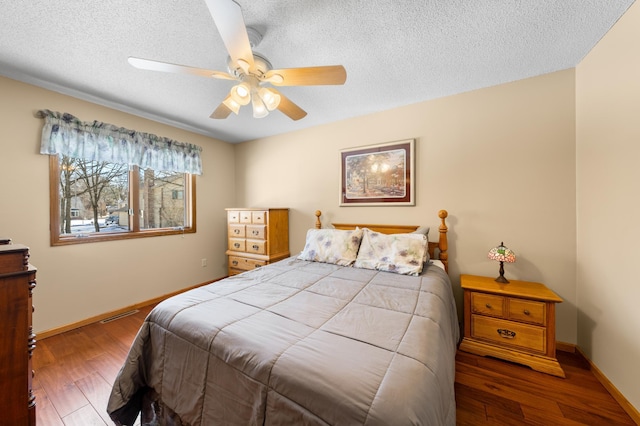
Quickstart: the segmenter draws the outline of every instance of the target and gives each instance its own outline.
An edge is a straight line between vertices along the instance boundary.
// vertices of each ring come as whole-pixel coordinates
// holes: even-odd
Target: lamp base
[[[509,283],[509,282],[504,276],[504,272],[503,261],[500,261],[499,275],[500,276],[496,278],[495,281],[501,283]]]

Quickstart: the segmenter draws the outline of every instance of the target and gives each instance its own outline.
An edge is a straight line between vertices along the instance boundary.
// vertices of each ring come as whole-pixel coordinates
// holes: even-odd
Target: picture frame
[[[341,164],[340,195],[340,206],[415,206],[415,139],[404,140],[380,144],[345,149],[340,151]]]

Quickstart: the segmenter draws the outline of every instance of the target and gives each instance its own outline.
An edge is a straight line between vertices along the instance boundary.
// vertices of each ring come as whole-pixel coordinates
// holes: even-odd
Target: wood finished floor
[[[636,425],[592,374],[587,363],[576,354],[559,352],[558,357],[567,377],[563,379],[532,371],[528,368],[497,360],[459,352],[456,361],[457,425]],[[151,307],[146,307],[133,315],[103,324],[97,323],[39,341],[33,360],[35,372],[34,387],[37,405],[37,425],[42,426],[101,426],[113,424],[106,413],[106,405],[111,386],[125,358],[138,329]]]

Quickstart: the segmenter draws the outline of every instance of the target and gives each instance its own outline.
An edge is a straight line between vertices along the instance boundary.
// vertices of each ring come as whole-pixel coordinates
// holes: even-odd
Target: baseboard
[[[620,392],[613,384],[577,345],[560,342],[556,342],[556,349],[565,352],[576,353],[582,357],[588,363],[593,374],[630,417],[640,426],[640,413]]]
[[[227,277],[223,277],[192,286],[151,299],[127,306],[120,309],[104,313],[81,321],[47,330],[37,333],[37,339],[43,339],[82,327],[91,324],[101,321],[105,319],[147,306],[158,303],[168,298],[192,289],[200,287],[220,280]]]
[[[561,352],[575,353],[576,351],[576,345],[557,341],[556,344],[556,350],[563,351]]]

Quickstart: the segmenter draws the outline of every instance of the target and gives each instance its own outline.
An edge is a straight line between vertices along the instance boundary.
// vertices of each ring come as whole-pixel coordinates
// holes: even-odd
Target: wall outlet
[[[201,261],[201,265],[202,267],[206,267],[207,265],[207,260],[208,259],[204,258]]]

